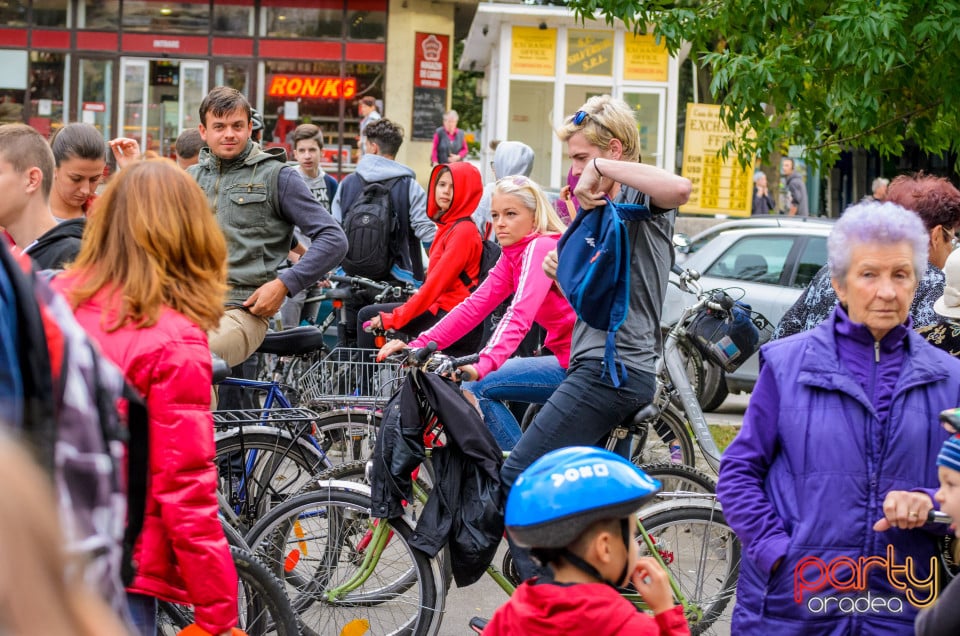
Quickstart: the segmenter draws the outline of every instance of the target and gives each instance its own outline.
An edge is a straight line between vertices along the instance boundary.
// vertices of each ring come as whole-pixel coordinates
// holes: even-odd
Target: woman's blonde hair
[[[81,580],[82,564],[66,555],[52,484],[49,478],[19,444],[5,435],[0,434],[0,482],[6,485],[0,492],[0,633],[21,636],[29,634],[56,634],[66,636],[123,636],[127,633],[105,602],[94,594]]]
[[[527,177],[522,175],[514,175],[497,180],[491,196],[502,195],[511,195],[516,197],[521,201],[522,205],[534,213],[534,231],[543,234],[553,232],[562,233],[566,228],[553,206],[538,184]]]
[[[611,140],[615,138],[619,140],[623,148],[621,161],[640,161],[641,152],[639,132],[633,110],[625,101],[608,95],[600,95],[589,98],[577,113],[567,118],[556,134],[562,142],[567,142],[576,132],[582,132],[588,143],[602,150],[608,150]]]
[[[193,179],[168,159],[138,161],[119,172],[96,203],[95,213],[88,218],[80,251],[71,269],[80,273],[78,284],[71,292],[70,299],[75,307],[93,296],[105,286],[117,292],[118,306],[110,307],[104,315],[104,329],[112,332],[130,322],[140,328],[155,324],[164,305],[171,307],[205,330],[215,327],[223,314],[226,289],[227,255],[225,241],[203,192]]]

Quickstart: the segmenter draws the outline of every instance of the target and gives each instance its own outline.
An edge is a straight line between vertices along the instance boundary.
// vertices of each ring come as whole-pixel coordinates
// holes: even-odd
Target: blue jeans
[[[501,469],[502,488],[506,496],[521,472],[547,452],[564,447],[580,445],[604,445],[610,431],[652,400],[656,385],[655,375],[629,369],[619,388],[612,385],[608,374],[601,377],[603,361],[591,359],[581,361],[571,366],[565,379],[545,404],[504,463]],[[528,551],[518,547],[510,541],[511,551],[520,574],[524,580],[541,572],[531,559]],[[628,443],[622,446],[622,451],[628,452]]]
[[[157,632],[157,598],[150,596],[128,592],[127,597],[128,605],[134,626],[140,636],[156,636]]]
[[[476,397],[486,423],[502,450],[512,450],[520,439],[521,431],[514,414],[501,402],[505,400],[539,404],[545,403],[565,378],[566,372],[560,365],[555,356],[509,358],[500,368],[477,381],[463,384],[463,389],[470,392]]]

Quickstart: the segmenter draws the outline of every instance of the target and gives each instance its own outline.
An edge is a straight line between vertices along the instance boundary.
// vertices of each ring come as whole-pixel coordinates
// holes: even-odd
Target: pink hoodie
[[[461,338],[493,312],[510,294],[515,294],[513,299],[486,346],[480,353],[480,359],[475,366],[480,379],[499,368],[514,352],[535,321],[547,330],[545,345],[555,354],[562,368],[568,367],[572,331],[576,315],[556,284],[545,275],[541,266],[547,253],[556,248],[560,234],[544,235],[533,233],[516,243],[503,249],[502,255],[481,286],[434,326],[409,343],[411,347],[421,347],[434,340],[441,350]]]

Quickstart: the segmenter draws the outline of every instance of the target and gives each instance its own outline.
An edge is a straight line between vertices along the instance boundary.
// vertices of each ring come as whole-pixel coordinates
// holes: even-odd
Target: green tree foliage
[[[740,136],[727,147],[745,164],[783,150],[787,144],[802,144],[808,160],[829,167],[842,150],[852,148],[875,149],[885,156],[901,155],[906,141],[913,141],[921,150],[934,155],[960,150],[960,0],[650,0],[643,2],[620,0],[570,0],[569,5],[581,20],[604,19],[608,24],[619,18],[638,34],[651,27],[673,53],[689,41],[694,59],[712,71],[711,93],[732,130],[745,125],[754,131],[754,136]]]

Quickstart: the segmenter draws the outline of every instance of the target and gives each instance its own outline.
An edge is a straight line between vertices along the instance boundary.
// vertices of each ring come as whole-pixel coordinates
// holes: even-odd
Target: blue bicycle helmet
[[[623,519],[636,511],[660,490],[661,484],[622,457],[604,449],[578,446],[551,451],[530,465],[518,478],[509,494],[506,509],[505,524],[513,540],[522,547],[541,548],[563,548],[569,545],[592,524],[602,519]]]

